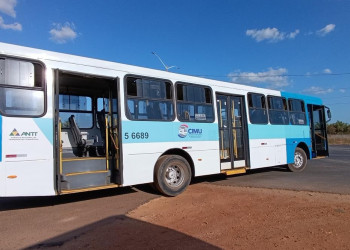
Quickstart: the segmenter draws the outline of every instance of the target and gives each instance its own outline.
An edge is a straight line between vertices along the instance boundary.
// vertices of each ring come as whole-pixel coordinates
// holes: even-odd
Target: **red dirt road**
[[[84,248],[93,249],[213,249],[221,248],[232,249],[350,249],[350,195],[344,195],[294,191],[233,187],[204,184],[196,184],[190,186],[186,192],[175,198],[167,198],[163,197],[155,199],[130,212],[125,216],[112,217],[100,224],[90,225],[90,230],[57,247],[68,249]]]

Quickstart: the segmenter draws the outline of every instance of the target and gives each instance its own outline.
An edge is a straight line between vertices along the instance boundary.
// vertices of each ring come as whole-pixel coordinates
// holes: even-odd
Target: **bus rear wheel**
[[[159,158],[155,166],[154,179],[154,185],[158,191],[167,196],[176,196],[184,191],[185,191],[191,180],[191,169],[186,159],[180,156],[176,155],[164,155]]]
[[[294,158],[294,162],[289,164],[288,165],[289,170],[293,172],[299,172],[303,171],[306,167],[307,163],[307,156],[304,150],[298,147],[295,149]]]

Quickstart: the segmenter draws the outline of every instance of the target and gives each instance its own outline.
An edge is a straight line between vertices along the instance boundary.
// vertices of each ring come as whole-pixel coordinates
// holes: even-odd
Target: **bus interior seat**
[[[94,140],[90,140],[84,139],[80,130],[75,120],[75,116],[73,115],[71,115],[68,120],[69,120],[69,122],[73,138],[77,146],[80,150],[79,155],[86,155],[86,152],[87,148],[94,144]]]

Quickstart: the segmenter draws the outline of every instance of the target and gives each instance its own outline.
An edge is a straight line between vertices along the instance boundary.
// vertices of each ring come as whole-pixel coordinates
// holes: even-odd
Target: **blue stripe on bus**
[[[0,163],[2,160],[2,116],[0,116]]]
[[[169,142],[204,141],[219,141],[218,127],[218,123],[190,123],[172,122],[168,122],[136,121],[122,121],[122,129],[123,133],[122,136],[123,143],[135,143],[158,142]]]
[[[296,148],[299,143],[305,143],[309,149],[310,156],[310,160],[312,157],[312,153],[311,155],[312,149],[311,138],[288,138],[286,139],[287,149],[287,163],[293,163],[294,161],[294,153]]]
[[[322,105],[322,100],[320,98],[311,96],[307,96],[300,94],[285,92],[281,92],[281,96],[284,97],[289,98],[302,99],[307,104]]]
[[[41,131],[52,145],[53,145],[53,119],[49,118],[35,118],[34,121]]]
[[[310,136],[310,129],[308,125],[281,125],[261,124],[263,125],[255,124],[249,124],[248,127],[249,139],[266,139],[291,138],[309,138]]]

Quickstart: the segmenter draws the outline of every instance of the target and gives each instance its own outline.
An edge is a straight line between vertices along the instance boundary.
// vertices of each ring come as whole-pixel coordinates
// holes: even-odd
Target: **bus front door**
[[[318,105],[314,105],[308,104],[308,109],[310,121],[310,131],[312,143],[312,158],[328,156],[329,154],[328,149],[328,145],[326,127],[325,110],[324,106]]]
[[[242,168],[247,166],[246,159],[246,155],[245,146],[247,139],[247,135],[245,115],[244,108],[245,108],[243,96],[235,96],[229,95],[217,94],[217,106],[219,131],[220,149],[221,170],[225,170],[237,168]]]

